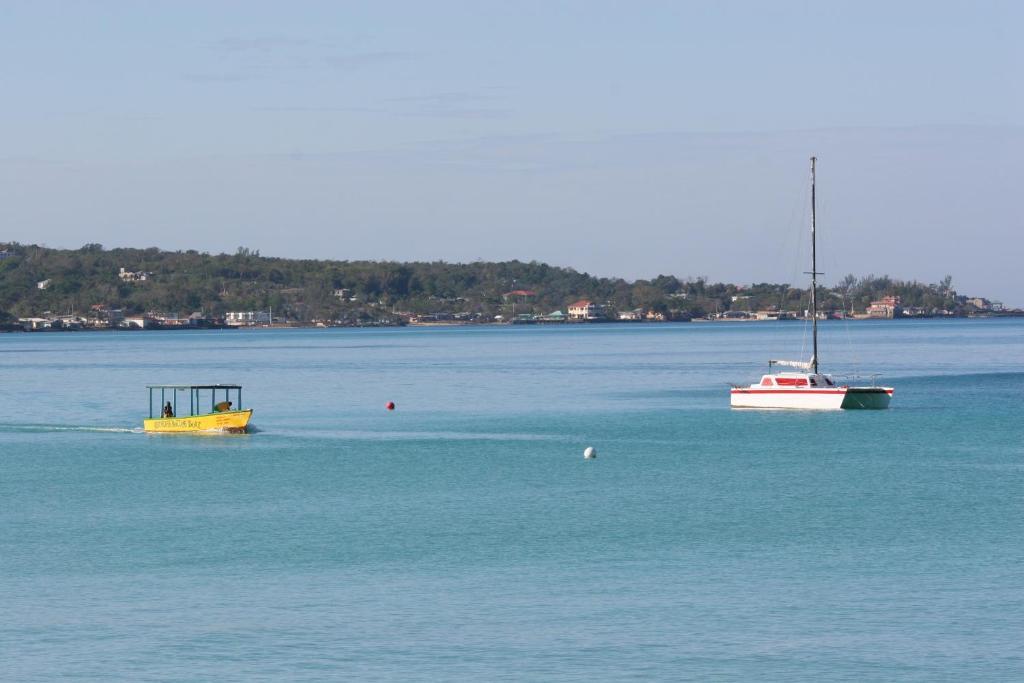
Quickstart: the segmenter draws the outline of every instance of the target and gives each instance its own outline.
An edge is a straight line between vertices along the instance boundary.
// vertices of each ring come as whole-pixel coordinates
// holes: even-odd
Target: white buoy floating
[[[592,459],[596,458],[597,454],[595,447],[587,447],[584,451],[583,456],[584,454],[584,459]]]

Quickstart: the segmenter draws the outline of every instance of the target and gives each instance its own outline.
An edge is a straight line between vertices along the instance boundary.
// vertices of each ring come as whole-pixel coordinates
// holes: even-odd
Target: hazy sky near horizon
[[[6,2],[0,5],[0,239],[75,248],[85,243],[230,252],[243,245],[268,255],[341,259],[436,260],[539,260],[604,276],[651,277],[663,273],[736,282],[802,282],[807,268],[808,156],[819,156],[820,254],[826,282],[869,273],[934,282],[950,273],[958,291],[1024,307],[1022,189],[1024,182],[1023,2],[578,2]]]

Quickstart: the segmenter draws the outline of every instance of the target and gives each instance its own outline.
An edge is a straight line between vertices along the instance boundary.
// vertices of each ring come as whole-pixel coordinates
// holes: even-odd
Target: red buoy
[[[386,409],[390,411],[395,409],[395,403],[391,401],[390,401],[386,403]]]

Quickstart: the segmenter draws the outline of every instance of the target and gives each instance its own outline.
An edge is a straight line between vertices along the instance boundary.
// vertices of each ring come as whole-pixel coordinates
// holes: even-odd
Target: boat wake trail
[[[83,432],[106,433],[143,433],[142,428],[113,427],[91,426],[63,425],[33,424],[0,424],[0,432],[29,432],[34,433],[57,432]]]

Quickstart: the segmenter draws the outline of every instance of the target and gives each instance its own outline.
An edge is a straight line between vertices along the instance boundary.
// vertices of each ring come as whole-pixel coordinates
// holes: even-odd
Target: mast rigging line
[[[810,160],[811,164],[811,251],[812,261],[810,274],[812,279],[810,298],[812,325],[812,335],[813,353],[811,361],[814,374],[818,374],[818,367],[819,363],[818,356],[817,313],[817,275],[822,273],[818,273],[816,269],[816,156],[811,156]]]

